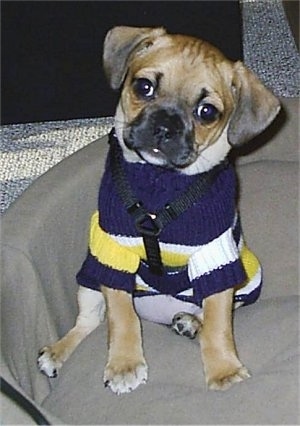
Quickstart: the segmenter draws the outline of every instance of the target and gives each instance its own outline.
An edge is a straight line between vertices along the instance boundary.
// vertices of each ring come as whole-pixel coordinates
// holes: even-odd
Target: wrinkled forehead
[[[217,49],[208,43],[200,40],[188,37],[169,36],[167,35],[158,39],[149,47],[144,48],[134,56],[131,63],[129,72],[131,78],[147,78],[158,81],[162,88],[190,98],[196,97],[201,90],[205,89],[209,92],[215,92],[221,97],[225,96],[230,87],[232,76],[232,63]]]

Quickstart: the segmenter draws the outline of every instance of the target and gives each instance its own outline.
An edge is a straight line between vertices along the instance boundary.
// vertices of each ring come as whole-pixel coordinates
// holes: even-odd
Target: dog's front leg
[[[236,351],[233,334],[232,317],[233,289],[229,289],[220,293],[210,296],[204,300],[203,309],[203,327],[200,333],[200,339],[202,358],[206,380],[209,389],[216,390],[226,390],[233,384],[250,377],[248,370],[244,367],[238,358]]]
[[[142,383],[145,383],[147,379],[147,366],[143,354],[141,328],[140,322],[133,306],[132,296],[124,291],[116,290],[103,286],[101,288],[106,300],[108,325],[108,360],[104,374],[104,380],[105,386],[109,386],[113,392],[117,394],[126,393],[133,390]]]

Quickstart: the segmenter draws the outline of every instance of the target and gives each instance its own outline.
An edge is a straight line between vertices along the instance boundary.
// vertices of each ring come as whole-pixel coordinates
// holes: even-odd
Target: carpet
[[[28,186],[41,175],[68,156],[107,133],[113,124],[112,117],[99,118],[7,125],[1,127],[1,161],[0,178],[1,192],[0,209],[2,214],[15,199],[19,197]],[[300,58],[284,10],[281,0],[240,0],[243,20],[243,43],[244,61],[276,95],[283,97],[299,97],[299,90]]]

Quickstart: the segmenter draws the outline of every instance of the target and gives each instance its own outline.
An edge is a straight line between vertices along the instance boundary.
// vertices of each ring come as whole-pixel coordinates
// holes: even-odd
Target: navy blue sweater
[[[210,188],[197,203],[164,228],[159,236],[162,259],[166,268],[164,276],[158,276],[151,273],[146,262],[146,256],[141,236],[137,232],[132,216],[127,211],[115,188],[111,173],[110,159],[108,157],[99,192],[98,209],[93,216],[91,222],[89,248],[87,256],[77,276],[78,284],[100,291],[100,284],[132,293],[136,297],[159,294],[169,294],[175,297],[201,306],[204,298],[232,287],[236,288],[235,300],[246,304],[254,302],[259,295],[261,287],[261,268],[255,256],[245,245],[242,236],[240,222],[236,207],[236,177],[233,168],[229,166],[221,171]],[[174,199],[196,179],[197,175],[185,175],[181,172],[142,163],[128,163],[123,158],[123,166],[128,179],[136,195],[149,212],[155,212]]]

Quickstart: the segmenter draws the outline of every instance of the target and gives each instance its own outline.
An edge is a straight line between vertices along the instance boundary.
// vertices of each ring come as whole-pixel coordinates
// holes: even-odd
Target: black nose
[[[167,127],[163,125],[158,125],[155,129],[154,127],[153,134],[154,136],[162,140],[167,140],[171,139],[172,135],[170,128]]]
[[[184,125],[181,117],[178,113],[171,111],[163,110],[159,110],[154,113],[152,118],[153,128],[153,135],[155,139],[156,139],[158,143],[163,142],[167,142],[174,137],[179,135],[183,133]]]
[[[179,332],[182,332],[184,328],[184,325],[180,323],[178,323],[177,326]]]

